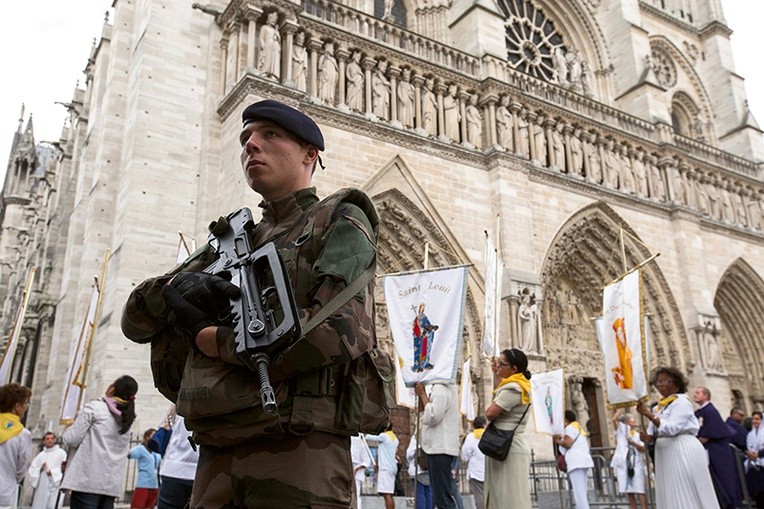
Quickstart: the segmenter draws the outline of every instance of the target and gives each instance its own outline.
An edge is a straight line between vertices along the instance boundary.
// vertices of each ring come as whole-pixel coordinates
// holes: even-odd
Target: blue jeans
[[[113,509],[115,500],[116,497],[97,494],[72,491],[70,499],[70,509]]]
[[[455,457],[444,454],[427,454],[428,469],[429,473],[434,505],[439,509],[458,509],[461,505],[461,499],[456,489],[456,485],[451,475],[451,468]]]
[[[416,481],[415,486],[415,509],[433,509],[432,491],[430,485],[426,485]]]
[[[193,485],[193,480],[188,480],[169,477],[161,476],[161,482],[159,490],[157,509],[184,509],[188,504],[191,496]]]

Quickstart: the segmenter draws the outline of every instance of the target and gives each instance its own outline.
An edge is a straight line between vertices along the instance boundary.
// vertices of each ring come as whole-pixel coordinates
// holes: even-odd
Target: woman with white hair
[[[611,466],[615,471],[618,484],[618,489],[621,494],[626,494],[630,509],[637,509],[637,500],[642,509],[647,509],[647,502],[645,492],[645,484],[646,468],[644,458],[645,447],[639,436],[635,419],[630,413],[623,413],[620,408],[613,417],[616,441],[616,447],[611,462]]]

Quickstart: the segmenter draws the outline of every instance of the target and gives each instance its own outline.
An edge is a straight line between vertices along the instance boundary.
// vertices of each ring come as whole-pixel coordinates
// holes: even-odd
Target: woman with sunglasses
[[[699,426],[693,407],[686,393],[688,381],[680,371],[671,367],[659,367],[654,370],[650,382],[661,395],[660,401],[652,409],[644,402],[637,405],[637,411],[650,421],[647,431],[639,433],[642,442],[655,444],[655,469],[656,485],[655,492],[657,509],[719,509],[708,465],[708,456],[697,437]]]
[[[528,358],[521,350],[514,348],[502,351],[492,363],[492,371],[501,378],[494,392],[494,399],[485,412],[486,418],[500,430],[515,430],[513,441],[506,459],[501,461],[486,457],[484,489],[485,508],[490,509],[510,506],[514,509],[530,509],[531,505],[529,476],[530,466],[530,448],[525,435],[525,425],[530,404],[530,382],[531,374],[528,370]]]

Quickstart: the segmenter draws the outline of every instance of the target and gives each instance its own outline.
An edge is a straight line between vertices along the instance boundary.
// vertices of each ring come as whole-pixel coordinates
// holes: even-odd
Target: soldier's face
[[[303,144],[289,132],[269,120],[257,120],[247,125],[241,132],[240,141],[242,145],[241,162],[248,185],[267,201],[275,200],[310,186],[313,165],[318,155],[318,149],[311,145]]]

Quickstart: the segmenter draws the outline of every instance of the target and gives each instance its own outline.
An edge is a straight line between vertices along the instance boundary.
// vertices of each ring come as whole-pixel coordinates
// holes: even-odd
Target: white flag
[[[461,383],[461,399],[460,410],[462,415],[466,416],[467,419],[471,421],[475,419],[475,413],[471,387],[471,359],[468,358],[463,365]]]
[[[463,330],[463,307],[465,303],[467,266],[426,271],[396,275],[384,276],[384,287],[390,327],[397,355],[403,360],[401,373],[406,386],[413,387],[416,382],[454,382],[456,378]]]
[[[562,368],[544,373],[533,373],[531,380],[531,397],[536,431],[554,435],[563,434],[565,426],[563,421],[564,415],[564,381]]]
[[[485,355],[492,357],[498,357],[499,353],[499,344],[501,299],[502,279],[504,266],[500,256],[496,248],[488,235],[486,235],[486,243],[484,256],[485,266],[485,298],[484,317],[485,323],[484,327],[483,348]]]
[[[36,267],[32,266],[29,271],[26,282],[16,314],[10,336],[7,342],[5,351],[0,362],[0,384],[8,384],[16,349],[18,344],[22,329],[23,322],[31,291],[31,287],[33,282],[36,271]]]
[[[644,341],[645,336],[641,294],[641,273],[637,270],[603,289],[603,316],[595,322],[601,349],[604,355],[607,385],[608,400],[611,405],[617,405],[639,401],[648,396]]]

